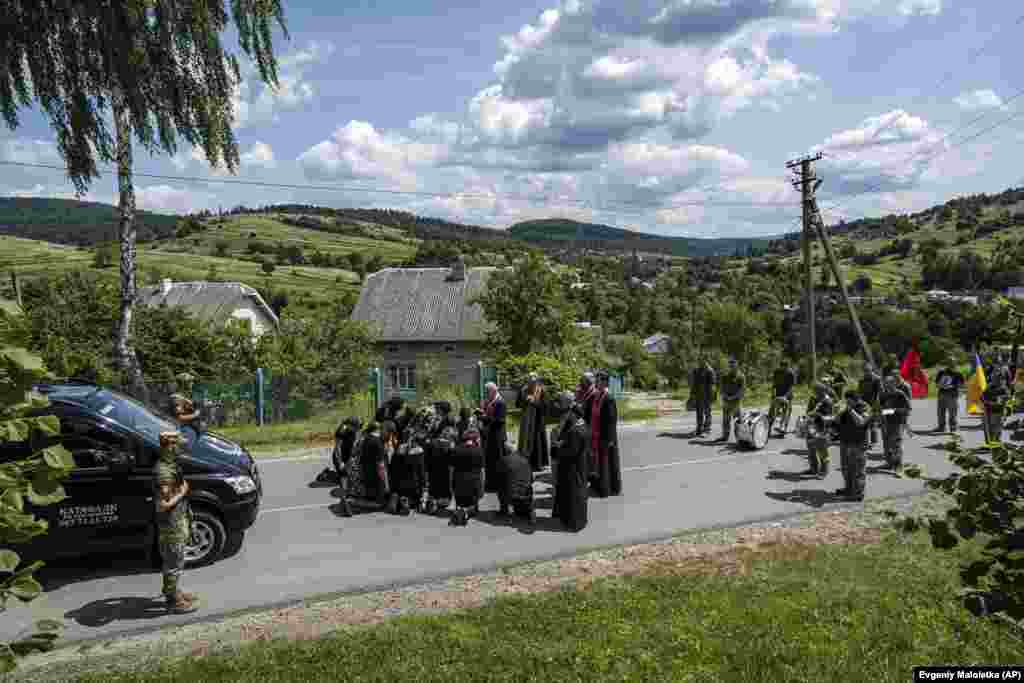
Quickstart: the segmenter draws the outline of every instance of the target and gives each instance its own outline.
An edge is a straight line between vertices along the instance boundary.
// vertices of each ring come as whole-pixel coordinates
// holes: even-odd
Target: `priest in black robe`
[[[622,494],[621,469],[617,437],[617,405],[609,390],[609,374],[603,371],[596,374],[597,389],[591,401],[591,417],[589,425],[591,438],[591,466],[590,477],[595,495],[599,497],[617,496]]]
[[[519,453],[529,461],[534,472],[540,472],[550,465],[549,448],[545,424],[548,402],[544,392],[544,384],[535,374],[531,374],[528,382],[519,391],[516,400],[516,406],[522,410],[517,444]]]
[[[497,493],[502,489],[498,464],[506,452],[507,432],[506,427],[507,407],[495,383],[488,383],[485,388],[487,393],[487,398],[483,404],[480,420],[484,427],[485,471],[485,491],[489,493]]]
[[[556,445],[558,465],[557,470],[553,516],[561,521],[565,528],[573,532],[579,532],[588,525],[588,480],[591,433],[584,419],[584,405],[574,402],[569,412],[562,422]]]

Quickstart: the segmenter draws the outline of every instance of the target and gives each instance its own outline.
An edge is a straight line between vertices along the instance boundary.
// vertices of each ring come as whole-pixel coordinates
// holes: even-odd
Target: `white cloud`
[[[984,89],[971,92],[965,92],[954,98],[954,102],[962,109],[966,111],[976,111],[990,109],[1004,109],[1005,105],[1002,99],[991,89]]]
[[[866,192],[909,190],[919,185],[932,157],[950,148],[942,133],[923,119],[912,115],[903,110],[895,110],[886,114],[865,119],[857,128],[842,131],[831,136],[823,143],[812,148],[811,152],[823,152],[826,156],[818,165],[818,175],[824,180],[826,191],[841,194],[858,194]]]
[[[150,211],[166,213],[183,214],[209,208],[215,205],[213,194],[196,192],[184,189],[175,188],[168,185],[156,185],[136,188],[136,203],[138,208]]]
[[[445,158],[448,149],[443,145],[411,141],[398,135],[378,132],[369,122],[351,121],[335,131],[331,138],[311,147],[297,159],[308,177],[319,179],[358,178],[375,178],[396,181],[402,186],[416,186],[415,169],[436,164]]]
[[[250,151],[240,155],[240,161],[243,165],[270,168],[275,168],[276,162],[271,145],[257,141],[253,145]]]
[[[241,80],[236,86],[232,104],[235,117],[235,128],[239,129],[251,126],[279,121],[281,112],[299,109],[313,101],[316,96],[316,89],[308,75],[310,69],[326,62],[335,51],[333,44],[313,41],[306,48],[283,55],[278,59],[278,86],[274,88],[262,82],[255,66],[247,62],[240,64]]]

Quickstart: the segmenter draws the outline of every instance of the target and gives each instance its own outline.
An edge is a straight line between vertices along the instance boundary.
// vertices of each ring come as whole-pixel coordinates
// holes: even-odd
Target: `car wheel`
[[[229,558],[234,556],[241,550],[245,537],[245,530],[229,534],[223,551],[222,558]]]
[[[208,565],[221,557],[225,547],[227,539],[225,528],[218,516],[205,510],[194,509],[191,533],[185,549],[185,559],[186,567],[193,568]]]

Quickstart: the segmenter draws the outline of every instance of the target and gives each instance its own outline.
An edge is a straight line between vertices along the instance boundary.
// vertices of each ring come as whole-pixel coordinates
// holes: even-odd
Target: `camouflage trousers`
[[[1003,412],[997,412],[986,409],[983,418],[985,423],[986,437],[989,442],[1002,442],[1002,437],[1004,416]]]
[[[179,580],[184,568],[186,541],[175,538],[159,538],[159,550],[162,560],[163,584],[162,591],[163,595],[170,598],[178,593]]]
[[[865,492],[866,482],[867,455],[864,445],[840,444],[841,469],[846,491],[851,495],[858,496],[863,496]]]
[[[904,425],[902,422],[898,423],[891,423],[885,422],[882,427],[883,435],[884,455],[887,465],[893,468],[902,466],[903,460],[903,437]]]
[[[722,440],[728,441],[732,436],[734,420],[740,415],[741,406],[739,401],[723,401],[722,406],[723,410],[722,415]]]
[[[823,439],[807,439],[808,458],[810,470],[813,474],[818,474],[827,475],[829,470],[830,458],[827,441]]]

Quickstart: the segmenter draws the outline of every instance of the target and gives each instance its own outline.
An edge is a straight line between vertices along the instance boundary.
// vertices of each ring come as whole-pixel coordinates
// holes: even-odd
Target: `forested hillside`
[[[509,235],[516,239],[537,244],[547,248],[568,248],[573,246],[601,251],[628,252],[633,250],[668,254],[681,257],[692,257],[730,255],[753,255],[762,251],[767,247],[772,238],[705,238],[668,237],[632,231],[601,224],[585,223],[567,219],[542,219],[517,223],[508,228]]]
[[[45,241],[58,244],[86,246],[117,240],[118,208],[106,204],[59,199],[41,198],[0,198],[0,234]],[[173,236],[179,216],[137,211],[136,222],[140,242]]]

